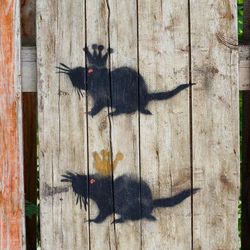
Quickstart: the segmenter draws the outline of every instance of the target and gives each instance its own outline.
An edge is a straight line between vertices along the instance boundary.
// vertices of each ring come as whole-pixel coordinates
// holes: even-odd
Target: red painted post
[[[23,166],[22,145],[21,96],[20,51],[20,7],[19,0],[0,0],[0,250],[6,250],[25,249],[24,228],[24,209]]]

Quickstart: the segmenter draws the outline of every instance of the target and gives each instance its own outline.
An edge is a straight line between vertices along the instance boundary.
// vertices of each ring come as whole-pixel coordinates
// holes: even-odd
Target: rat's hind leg
[[[144,217],[146,218],[146,219],[150,221],[156,221],[156,218],[152,215],[148,215]]]
[[[120,110],[116,109],[115,111],[109,113],[110,116],[116,116],[124,113],[126,113]]]
[[[123,106],[122,107],[121,106],[115,107],[116,108],[115,111],[114,111],[108,114],[111,116],[116,116],[122,114],[128,114],[135,113],[136,111],[136,109],[134,108]]]
[[[99,113],[105,106],[108,106],[106,104],[102,103],[95,103],[93,108],[92,108],[90,112],[87,113],[92,116],[92,117]]]
[[[110,215],[103,214],[105,213],[101,213],[94,219],[90,219],[86,221],[89,222],[93,222],[99,224],[97,223],[101,223]]]
[[[111,224],[117,223],[116,224],[120,223],[124,223],[126,221],[121,217],[119,218],[114,220]]]
[[[140,112],[147,115],[152,115],[152,113],[148,110],[144,108],[145,109],[141,109]]]

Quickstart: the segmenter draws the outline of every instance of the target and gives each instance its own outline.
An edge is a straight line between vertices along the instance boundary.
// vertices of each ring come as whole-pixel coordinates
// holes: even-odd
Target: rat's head
[[[66,174],[62,175],[63,179],[60,181],[64,182],[68,182],[71,183],[74,193],[82,197],[86,200],[87,198],[88,180],[88,179],[87,175],[73,174],[75,173],[70,172],[66,172]]]
[[[106,68],[106,65],[108,57],[112,52],[113,54],[113,50],[112,48],[108,48],[105,54],[104,52],[103,54],[104,46],[102,45],[93,44],[92,47],[93,51],[92,55],[87,47],[86,46],[83,50],[85,51],[89,65],[89,68],[92,69],[97,69]]]
[[[62,73],[68,75],[71,81],[73,86],[79,91],[82,90],[86,90],[86,85],[87,73],[85,68],[83,67],[81,67],[71,68],[66,65],[62,63],[60,63],[60,66],[55,68],[59,69],[59,72],[56,73]]]

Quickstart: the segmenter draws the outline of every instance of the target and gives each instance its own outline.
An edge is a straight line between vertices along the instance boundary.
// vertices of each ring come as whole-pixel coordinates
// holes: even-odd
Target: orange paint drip
[[[18,136],[17,103],[18,99],[17,99],[14,85],[15,59],[15,48],[14,17],[14,10],[15,0],[0,0],[0,66],[0,230],[0,249],[13,250],[22,248],[22,217],[23,211],[21,210],[20,175],[21,166]]]

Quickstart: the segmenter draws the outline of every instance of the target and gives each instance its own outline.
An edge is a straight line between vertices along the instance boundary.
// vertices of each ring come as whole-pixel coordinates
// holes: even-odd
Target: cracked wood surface
[[[153,116],[140,115],[141,174],[142,178],[147,181],[152,188],[153,197],[167,197],[172,196],[184,189],[191,188],[190,144],[189,123],[189,91],[188,88],[171,99],[162,101],[152,102],[148,105]],[[180,84],[189,82],[189,64],[188,57],[189,53],[188,46],[188,4],[186,0],[176,1],[160,0],[155,1],[147,0],[139,0],[138,10],[139,30],[139,71],[146,79],[150,92],[158,92],[172,89]],[[155,223],[145,220],[142,221],[142,249],[190,249],[191,245],[191,198],[172,208],[163,208],[155,209],[153,213],[157,219]]]
[[[64,62],[71,67],[78,65],[84,65],[84,59],[82,49],[85,43],[85,25],[84,2],[80,0],[72,1],[48,0],[50,1],[37,1],[37,29],[38,81],[38,121],[39,143],[40,187],[41,231],[41,243],[42,249],[89,249],[89,225],[84,221],[88,220],[88,214],[78,206],[76,206],[76,200],[71,187],[68,186],[70,191],[64,192],[58,192],[59,190],[63,191],[61,180],[66,171],[79,172],[87,175],[87,158],[86,102],[85,98],[79,98],[78,95],[71,86],[66,75],[56,74],[56,67],[60,62]],[[48,193],[53,194],[48,196]]]
[[[0,223],[0,250],[6,250],[25,249],[24,214],[24,198],[23,175],[22,137],[21,84],[20,73],[21,75],[20,60],[20,15],[19,10],[20,4],[18,0],[1,0],[0,3],[0,59],[0,146]]]
[[[193,231],[194,249],[226,249],[231,250],[239,249],[238,242],[239,244],[237,225],[238,213],[239,183],[239,115],[238,60],[238,51],[228,44],[234,44],[237,39],[236,27],[237,17],[237,8],[235,0],[225,1],[199,1],[191,0],[190,5],[191,29],[191,56],[192,66],[191,70],[193,82],[198,83],[194,86],[192,95],[193,137],[193,185],[201,187],[203,189],[193,197]],[[218,40],[218,31],[223,32]],[[200,20],[201,15],[206,22]]]
[[[68,1],[38,1],[37,17],[38,37],[38,85],[40,172],[42,249],[73,249],[222,249],[236,249],[237,241],[236,225],[238,190],[238,150],[237,101],[237,52],[235,48],[236,27],[234,21],[235,7],[231,1],[221,1],[221,5],[231,11],[231,17],[225,12],[218,13],[216,4],[205,1],[191,1],[189,6],[187,1],[141,1],[91,0],[70,2]],[[110,216],[100,224],[84,222],[97,216],[98,208],[94,202],[90,201],[87,212],[75,205],[75,199],[71,187],[65,186],[60,182],[61,176],[68,170],[88,174],[96,173],[95,163],[92,153],[99,152],[104,149],[111,153],[110,167],[118,151],[124,155],[110,178],[114,178],[125,173],[130,173],[146,181],[152,190],[153,197],[169,197],[187,188],[202,188],[199,192],[176,207],[155,209],[152,214],[158,219],[154,222],[145,220],[133,222],[129,221],[122,224],[111,223],[117,215]],[[182,83],[195,82],[192,91],[187,89],[168,101],[151,102],[148,107],[154,115],[134,114],[109,117],[110,108],[105,108],[94,117],[87,114],[93,106],[92,98],[83,91],[83,98],[79,98],[66,75],[55,75],[55,66],[62,62],[72,67],[85,66],[86,61],[82,49],[86,45],[90,46],[95,43],[113,47],[114,51],[107,63],[111,70],[124,65],[131,67],[140,72],[146,80],[150,92],[169,90]],[[208,27],[206,21],[200,22],[200,14],[202,10],[210,10],[203,15],[212,25]],[[218,33],[217,28],[223,25],[225,33]],[[189,29],[189,13],[191,17],[191,33]],[[111,196],[117,191],[112,187]],[[191,50],[188,46],[191,38]]]

